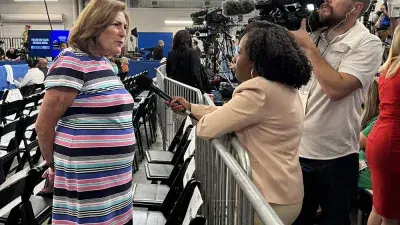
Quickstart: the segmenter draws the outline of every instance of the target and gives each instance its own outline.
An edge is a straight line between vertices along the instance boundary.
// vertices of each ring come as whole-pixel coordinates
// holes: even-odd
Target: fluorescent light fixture
[[[16,2],[45,2],[42,0],[13,0]],[[58,2],[58,0],[45,0],[48,2]]]
[[[314,9],[314,5],[312,4],[307,4],[307,8],[309,11],[313,11]]]
[[[193,25],[193,21],[189,20],[165,20],[164,23],[168,25],[174,24],[175,25]]]

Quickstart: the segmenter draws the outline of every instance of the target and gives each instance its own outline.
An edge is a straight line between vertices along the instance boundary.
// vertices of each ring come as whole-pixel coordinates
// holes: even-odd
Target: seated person
[[[38,64],[37,67],[40,68],[38,69],[42,71],[45,76],[47,75],[48,71],[48,60],[45,58],[39,58]]]
[[[4,49],[0,46],[0,56],[0,60],[4,60],[5,58],[5,53]],[[2,42],[0,42],[0,44],[1,46]]]
[[[365,100],[364,109],[362,117],[362,125],[361,123],[362,130],[360,134],[360,141],[359,164],[359,174],[358,187],[361,189],[367,189],[371,190],[372,186],[371,177],[369,169],[367,165],[365,152],[366,150],[366,141],[370,132],[372,129],[377,119],[379,112],[379,104],[378,85],[378,81],[377,77],[375,77],[369,88],[368,92],[366,93]]]
[[[20,60],[20,55],[19,57],[16,51],[12,46],[6,53],[5,59],[8,60],[16,61]]]
[[[128,74],[129,70],[129,59],[125,57],[122,57],[120,60],[120,65],[119,74],[118,74],[121,80],[124,80]]]
[[[30,85],[37,84],[42,84],[44,81],[44,76],[43,72],[36,66],[38,65],[37,60],[32,59],[28,59],[28,64],[29,68],[30,68],[25,76],[20,81],[14,80],[15,85],[19,88]]]
[[[380,9],[381,10],[376,13],[379,14],[379,18],[376,23],[375,26],[377,30],[377,34],[380,39],[384,42],[388,37],[390,34],[390,21],[389,14],[388,14],[386,6],[383,4],[382,4]]]

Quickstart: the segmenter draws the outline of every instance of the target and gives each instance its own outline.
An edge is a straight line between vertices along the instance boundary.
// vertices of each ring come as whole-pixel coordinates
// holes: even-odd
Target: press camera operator
[[[300,161],[302,166],[305,194],[301,213],[294,224],[303,225],[314,224],[318,207],[320,206],[323,214],[323,224],[338,225],[345,225],[350,224],[349,214],[352,198],[356,196],[358,167],[358,157],[361,107],[364,90],[369,86],[381,63],[382,55],[382,44],[379,38],[369,32],[358,20],[368,8],[371,0],[328,0],[321,5],[319,11],[319,18],[321,22],[326,23],[326,27],[318,30],[310,35],[306,30],[306,21],[302,20],[301,29],[291,32],[306,54],[313,68],[313,74],[309,83],[301,88],[300,93],[305,111],[304,132],[300,144]]]

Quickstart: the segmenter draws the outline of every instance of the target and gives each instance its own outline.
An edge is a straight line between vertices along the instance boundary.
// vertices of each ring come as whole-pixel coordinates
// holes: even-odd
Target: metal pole
[[[83,9],[83,0],[78,0],[78,16],[79,16]]]
[[[74,25],[77,19],[77,7],[78,9],[77,4],[77,0],[73,0],[72,8],[73,20],[72,25]]]

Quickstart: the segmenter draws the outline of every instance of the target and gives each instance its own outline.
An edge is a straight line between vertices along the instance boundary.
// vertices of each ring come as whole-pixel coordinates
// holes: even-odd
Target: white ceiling
[[[30,0],[26,0],[27,2],[17,2],[13,0],[0,0],[0,4],[5,4],[14,3],[23,4],[27,4],[31,3],[27,1],[31,1]],[[56,2],[49,1],[46,3],[51,4],[55,4],[60,3],[65,4],[72,3],[73,0],[59,0]],[[34,0],[36,1],[32,2],[32,3],[36,3],[40,2],[43,3],[43,0],[39,1]]]
[[[158,0],[160,9],[161,8],[203,8],[203,4],[204,0]],[[129,6],[133,6],[133,7],[137,6],[139,8],[150,8],[151,6],[151,2],[154,0],[126,0]],[[62,4],[72,4],[72,0],[58,0],[57,2],[53,2],[49,1],[47,5]],[[18,4],[32,4],[28,2],[16,2],[13,0],[0,0],[0,5],[3,4],[9,4],[13,3]],[[221,6],[221,4],[222,0],[208,0],[209,3],[210,1],[210,6],[213,7],[217,7]],[[125,0],[119,0],[121,1],[125,1]],[[35,3],[39,3],[37,2],[32,2]],[[85,0],[83,0],[84,3]]]
[[[158,0],[160,9],[161,8],[203,8],[203,5],[204,1],[202,0]],[[139,0],[138,4],[139,8],[146,8],[151,7],[151,4],[152,0]],[[222,0],[212,0],[207,2],[210,2],[210,7],[217,7],[221,6],[221,4]]]

